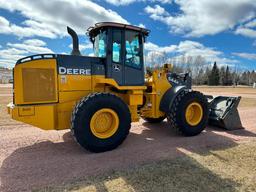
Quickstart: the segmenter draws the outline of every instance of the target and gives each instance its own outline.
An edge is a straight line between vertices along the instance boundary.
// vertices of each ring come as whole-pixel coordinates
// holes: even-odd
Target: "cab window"
[[[102,31],[95,37],[94,42],[94,55],[97,57],[106,57],[106,40],[107,36],[106,31]]]
[[[128,67],[129,66],[140,69],[142,66],[142,55],[140,51],[141,49],[142,44],[139,37],[140,37],[139,33],[130,31],[126,31],[125,36],[125,48],[126,50],[125,63]]]
[[[119,30],[113,30],[113,37],[112,52],[112,61],[118,63],[122,62],[121,61],[121,31]]]

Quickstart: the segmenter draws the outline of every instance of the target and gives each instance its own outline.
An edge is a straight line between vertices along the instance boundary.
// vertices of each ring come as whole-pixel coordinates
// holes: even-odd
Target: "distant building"
[[[13,79],[13,77],[12,70],[10,69],[5,68],[1,67],[0,68],[0,83],[4,83],[2,84],[8,83],[12,83]]]

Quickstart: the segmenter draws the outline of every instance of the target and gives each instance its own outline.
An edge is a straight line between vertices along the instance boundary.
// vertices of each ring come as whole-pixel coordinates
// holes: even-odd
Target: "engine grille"
[[[23,94],[23,98],[24,102],[48,102],[56,100],[56,86],[54,73],[55,73],[54,69],[38,68],[23,68],[22,71]]]

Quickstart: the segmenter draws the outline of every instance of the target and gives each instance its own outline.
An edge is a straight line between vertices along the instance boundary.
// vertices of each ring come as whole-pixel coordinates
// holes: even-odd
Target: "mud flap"
[[[218,96],[214,98],[211,96],[207,96],[208,98],[209,106],[210,110],[209,119],[209,124],[212,125],[216,126],[229,130],[243,129],[239,114],[237,108],[239,103],[241,99],[241,97],[234,97]]]

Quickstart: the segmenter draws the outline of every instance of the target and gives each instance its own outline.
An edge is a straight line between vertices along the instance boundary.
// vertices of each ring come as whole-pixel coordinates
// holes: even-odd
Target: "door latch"
[[[120,70],[120,66],[116,64],[114,66],[113,64],[114,70],[115,72],[119,72]]]

